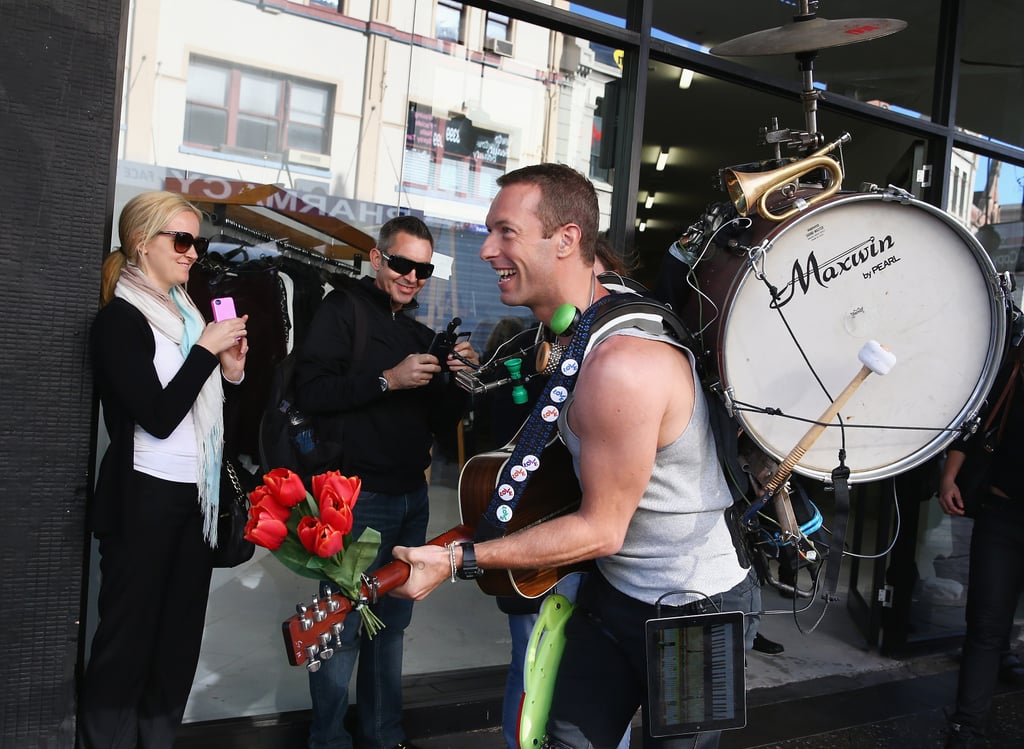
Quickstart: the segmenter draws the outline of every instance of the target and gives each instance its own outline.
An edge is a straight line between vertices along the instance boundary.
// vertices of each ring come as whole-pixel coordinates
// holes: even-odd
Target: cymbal
[[[831,20],[817,17],[806,20],[798,20],[784,26],[755,32],[724,42],[711,48],[710,53],[719,56],[745,56],[786,54],[808,52],[880,38],[903,30],[907,25],[906,21],[883,18],[856,18]]]

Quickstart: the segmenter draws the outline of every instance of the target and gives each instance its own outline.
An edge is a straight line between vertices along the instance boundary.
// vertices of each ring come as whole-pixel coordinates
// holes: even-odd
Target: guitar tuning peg
[[[323,588],[323,592],[325,596],[329,599],[333,595],[334,591],[330,585],[325,585]]]
[[[335,613],[341,608],[341,604],[334,598],[329,598],[326,603],[326,606],[329,613]]]
[[[317,660],[309,660],[306,665],[306,669],[311,673],[315,673],[320,669],[321,665],[321,661]]]
[[[315,644],[310,644],[305,649],[305,653],[307,657],[307,668],[311,671],[316,671],[319,667],[319,661],[317,657],[319,650],[319,646]],[[312,667],[315,662],[316,666]]]
[[[316,622],[320,622],[325,619],[327,615],[320,605],[320,600],[318,596],[314,595],[312,598],[313,620]]]
[[[330,647],[331,636],[328,632],[323,632],[318,636],[318,640],[320,648],[319,656],[320,660],[329,660],[333,655],[334,650]]]
[[[333,636],[334,646],[340,649],[342,645],[341,639],[341,635],[344,629],[344,624],[341,622],[337,622],[331,625],[331,632]]]
[[[306,631],[313,627],[313,623],[308,614],[308,610],[306,606],[300,603],[296,605],[296,609],[299,619],[299,625],[302,631]]]
[[[311,602],[314,609],[319,608],[320,598],[316,593],[311,596]]]

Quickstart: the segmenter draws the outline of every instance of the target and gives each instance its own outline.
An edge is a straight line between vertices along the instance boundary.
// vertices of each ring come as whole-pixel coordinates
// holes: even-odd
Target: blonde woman
[[[80,694],[79,732],[83,747],[173,747],[198,662],[211,573],[211,547],[216,546],[216,524],[223,445],[224,382],[237,384],[243,379],[247,348],[246,316],[207,324],[184,288],[191,268],[209,243],[198,235],[202,213],[178,194],[148,191],[133,198],[124,206],[119,223],[120,249],[110,254],[103,265],[102,307],[92,324],[91,341],[94,371],[110,441],[100,468],[88,521],[100,547],[99,621]]]

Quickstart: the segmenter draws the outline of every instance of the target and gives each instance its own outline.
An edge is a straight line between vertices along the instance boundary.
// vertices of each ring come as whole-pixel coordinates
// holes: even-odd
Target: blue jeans
[[[969,584],[966,610],[967,630],[960,666],[956,706],[952,720],[980,732],[984,729],[990,710],[1002,655],[1005,651],[1024,577],[1024,501],[991,496],[983,500],[974,521],[970,550]]]
[[[647,690],[644,621],[655,617],[655,607],[629,597],[615,589],[598,573],[591,573],[586,579],[580,591],[575,611],[566,628],[566,647],[559,667],[557,684],[547,726],[547,746],[581,749],[609,749],[616,746],[626,725],[640,706],[646,711]],[[739,611],[756,615],[760,610],[760,587],[752,570],[741,582],[729,590],[710,596],[720,611]],[[643,746],[648,749],[701,749],[717,747],[720,732],[706,732],[689,736],[655,739],[648,734],[645,715]],[[744,640],[747,651],[751,647],[757,624],[755,616],[744,616]],[[662,617],[676,614],[670,607],[662,606]]]
[[[404,631],[411,620],[413,601],[385,596],[372,608],[386,627],[371,639],[361,632],[361,616],[353,611],[346,617],[341,648],[314,673],[308,674],[312,706],[312,721],[308,745],[309,749],[353,749],[353,739],[342,725],[349,706],[349,682],[358,657],[359,665],[356,681],[357,696],[356,707],[357,724],[355,732],[359,749],[390,749],[406,739],[401,723],[402,707],[402,668]],[[381,532],[381,545],[377,557],[367,570],[372,571],[392,561],[392,550],[395,545],[416,546],[424,544],[428,519],[427,487],[425,483],[420,489],[402,496],[363,491],[354,508],[353,538],[357,538],[364,528],[371,527]]]

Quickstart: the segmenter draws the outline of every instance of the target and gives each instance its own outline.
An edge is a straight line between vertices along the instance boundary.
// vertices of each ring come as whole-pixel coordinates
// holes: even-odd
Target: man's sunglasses
[[[431,277],[434,271],[434,265],[429,263],[416,262],[397,255],[391,255],[379,250],[383,258],[390,268],[398,274],[403,276],[414,270],[417,280],[425,280]]]
[[[202,237],[194,237],[190,232],[176,231],[162,231],[158,234],[171,236],[174,238],[173,243],[174,250],[180,254],[186,254],[188,250],[194,246],[198,256],[202,256],[207,252],[210,239]]]

